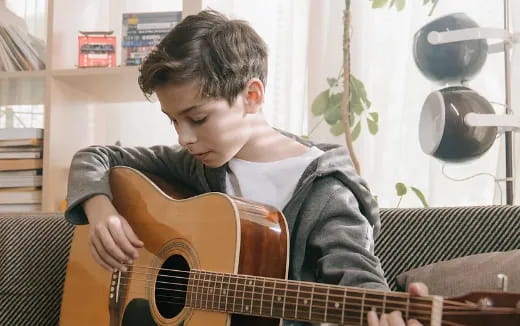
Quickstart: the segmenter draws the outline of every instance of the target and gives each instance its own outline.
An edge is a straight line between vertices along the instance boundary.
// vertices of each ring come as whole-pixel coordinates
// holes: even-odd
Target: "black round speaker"
[[[476,127],[468,126],[464,121],[467,113],[495,114],[494,109],[488,101],[470,88],[459,86],[455,86],[432,92],[426,99],[421,112],[419,130],[419,139],[422,150],[426,153],[444,161],[458,162],[470,160],[478,157],[485,153],[493,144],[497,135],[497,127]]]
[[[435,19],[417,31],[414,36],[413,49],[414,60],[418,68],[427,79],[444,84],[449,83],[458,83],[472,79],[481,69],[487,58],[488,45],[486,39],[469,40],[435,45],[428,42],[428,34],[433,31],[440,32],[479,27],[477,23],[463,13],[455,13]]]

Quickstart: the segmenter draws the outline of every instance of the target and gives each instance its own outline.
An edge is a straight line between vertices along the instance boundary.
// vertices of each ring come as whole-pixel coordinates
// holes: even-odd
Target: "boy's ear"
[[[262,105],[264,101],[264,85],[260,80],[255,78],[250,80],[247,84],[245,90],[245,105],[246,113],[254,114],[258,112]]]

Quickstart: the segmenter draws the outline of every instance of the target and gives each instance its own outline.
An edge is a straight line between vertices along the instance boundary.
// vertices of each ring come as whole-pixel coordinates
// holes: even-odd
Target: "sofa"
[[[444,262],[457,258],[492,252],[506,252],[520,248],[520,206],[484,206],[478,207],[381,209],[382,231],[376,242],[376,254],[380,257],[391,290],[402,290],[404,284],[397,284],[398,275],[422,266]],[[0,325],[5,326],[41,325],[59,325],[60,306],[68,258],[74,227],[65,221],[62,214],[6,214],[0,215]],[[478,274],[472,269],[470,273],[478,278]],[[520,279],[516,279],[518,285]]]

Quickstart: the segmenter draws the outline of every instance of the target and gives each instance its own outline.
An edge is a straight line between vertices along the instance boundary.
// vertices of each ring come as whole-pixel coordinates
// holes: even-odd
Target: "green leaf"
[[[429,206],[426,200],[424,195],[419,189],[414,187],[410,187],[410,188],[416,195],[420,200],[421,201],[423,206],[425,207],[429,207]]]
[[[397,182],[395,186],[396,190],[398,196],[404,196],[407,192],[407,187],[401,182]]]
[[[359,99],[353,99],[355,100],[351,100],[350,107],[350,112],[355,113],[353,114],[361,115],[363,111],[363,107]]]
[[[329,125],[333,125],[338,121],[341,119],[341,110],[339,106],[329,106],[325,112],[324,116],[325,120]]]
[[[378,130],[378,124],[379,123],[375,122],[369,118],[366,119],[368,126],[368,127],[370,134],[374,135],[377,134]]]
[[[360,102],[367,108],[365,109],[370,109],[371,103],[368,99],[366,90],[364,84],[358,79],[354,76],[350,74],[350,78],[351,92],[352,92],[351,97],[354,99],[359,98]]]
[[[343,92],[339,92],[341,93],[336,93],[331,95],[329,98],[329,106],[331,106],[336,107],[334,106],[340,107],[341,105],[342,98],[343,94]]]
[[[330,127],[330,131],[332,135],[337,136],[338,136],[344,133],[345,131],[345,127],[342,121],[340,120]]]
[[[376,112],[370,112],[369,115],[373,121],[377,123],[379,121],[378,117],[378,113]]]
[[[321,92],[314,100],[312,104],[312,108],[311,110],[314,115],[314,116],[318,116],[322,114],[326,111],[328,105],[329,97],[329,90],[324,90],[326,91]]]
[[[372,0],[372,8],[379,8],[383,7],[387,4],[388,0]]]
[[[334,78],[327,78],[327,82],[330,88],[334,87],[338,82],[338,79]]]
[[[361,124],[359,120],[353,128],[352,127],[351,134],[352,142],[353,142],[359,137],[361,130]]]

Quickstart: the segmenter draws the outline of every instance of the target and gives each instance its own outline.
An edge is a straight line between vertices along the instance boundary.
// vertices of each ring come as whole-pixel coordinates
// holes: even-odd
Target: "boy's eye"
[[[195,124],[201,124],[205,122],[207,118],[208,117],[204,117],[204,118],[191,119],[191,121]]]

